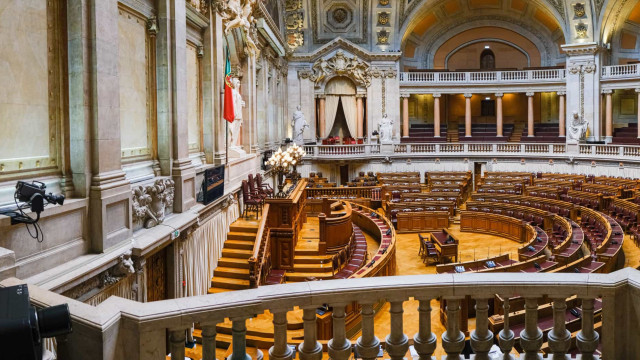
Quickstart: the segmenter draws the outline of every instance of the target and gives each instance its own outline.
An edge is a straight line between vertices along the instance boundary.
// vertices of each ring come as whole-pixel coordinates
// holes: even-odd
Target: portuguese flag
[[[224,89],[224,111],[223,118],[230,123],[234,122],[235,117],[235,113],[233,103],[232,87],[231,68],[230,60],[229,55],[229,50],[227,47],[226,55]]]

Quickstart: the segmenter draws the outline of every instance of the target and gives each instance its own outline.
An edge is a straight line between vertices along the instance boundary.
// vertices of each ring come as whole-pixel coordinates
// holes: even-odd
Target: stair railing
[[[268,203],[264,205],[262,215],[254,243],[252,254],[248,260],[249,266],[249,274],[250,288],[257,288],[260,284],[262,277],[267,274],[261,274],[262,266],[266,256],[267,251],[270,251],[269,240],[269,235],[270,233],[267,224],[268,214],[270,205]]]

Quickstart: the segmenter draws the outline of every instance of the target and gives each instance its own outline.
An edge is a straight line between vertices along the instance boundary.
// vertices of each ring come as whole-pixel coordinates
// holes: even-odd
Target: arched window
[[[493,52],[489,49],[485,49],[481,54],[480,59],[480,69],[495,69],[495,56]]]

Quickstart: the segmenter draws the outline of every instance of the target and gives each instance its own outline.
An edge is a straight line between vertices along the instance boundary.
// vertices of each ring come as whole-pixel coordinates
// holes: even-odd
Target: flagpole
[[[225,125],[225,165],[228,165],[228,146],[229,148],[228,139],[228,126],[229,122],[225,120],[224,119]]]

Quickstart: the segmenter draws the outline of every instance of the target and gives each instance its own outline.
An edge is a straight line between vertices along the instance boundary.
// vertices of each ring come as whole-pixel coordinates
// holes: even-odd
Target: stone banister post
[[[488,354],[493,344],[493,333],[488,328],[488,315],[489,307],[487,298],[477,298],[475,307],[476,311],[476,329],[471,333],[470,340],[471,347],[476,355],[476,359],[481,360],[489,360]]]
[[[431,356],[435,350],[437,343],[437,337],[431,330],[431,313],[432,309],[430,304],[431,300],[430,298],[422,298],[418,299],[419,303],[418,310],[419,323],[418,332],[414,337],[414,348],[419,355],[421,360],[431,360]]]
[[[365,360],[374,360],[378,355],[380,347],[380,340],[375,336],[374,319],[375,314],[373,308],[373,303],[369,302],[365,303],[361,302],[362,330],[362,334],[358,339],[356,343],[356,349],[360,357]]]
[[[216,334],[217,336],[216,327],[216,323],[212,324],[202,325],[202,360],[216,360]]]
[[[333,309],[332,314],[333,326],[332,324],[333,333],[333,337],[328,344],[328,352],[331,359],[340,360],[348,360],[351,354],[351,342],[346,337],[345,310],[346,303],[332,304]]]
[[[185,351],[186,333],[187,329],[180,329],[178,330],[171,330],[169,338],[170,344],[170,351],[172,359],[185,359]]]
[[[247,332],[246,323],[246,317],[240,317],[236,318],[232,318],[232,353],[228,359],[235,360],[251,360],[251,357],[247,354],[246,349],[246,330]]]
[[[460,324],[461,298],[446,298],[446,309],[447,319],[446,330],[442,336],[442,346],[447,355],[447,360],[458,360],[465,344],[465,337],[460,328]]]
[[[274,334],[274,345],[269,350],[269,358],[276,360],[291,360],[294,351],[287,345],[287,310],[272,310],[273,314]]]
[[[525,298],[525,327],[520,334],[520,344],[525,353],[525,359],[538,359],[540,350],[543,342],[543,333],[538,327],[538,311],[537,298],[527,297],[529,298]]]
[[[509,297],[507,296],[503,296],[503,314],[504,312],[503,321],[504,326],[502,330],[498,333],[499,339],[499,346],[504,355],[503,356],[503,360],[510,360],[514,359],[509,352],[511,352],[515,342],[515,336],[513,332],[509,326],[509,310],[510,312]]]
[[[640,103],[640,88],[636,88],[635,91],[637,94],[638,100],[639,105]],[[640,107],[638,107],[638,112],[637,116],[638,124],[640,124],[640,111]],[[640,138],[640,125],[638,127],[638,133],[637,137]],[[640,68],[639,66],[638,68]]]
[[[303,308],[304,340],[298,347],[300,360],[321,360],[323,352],[322,345],[317,340],[316,310],[316,306],[308,307]]]
[[[593,354],[597,349],[599,341],[599,334],[594,331],[594,304],[595,300],[592,298],[583,298],[581,306],[581,330],[576,337],[576,344],[582,355],[582,359],[594,359]]]
[[[565,315],[567,307],[566,300],[563,296],[562,298],[553,298],[553,313],[554,325],[552,330],[547,334],[549,347],[553,354],[553,359],[564,359],[567,352],[571,345],[571,334],[566,328],[565,320],[566,316]]]
[[[408,338],[404,333],[403,324],[403,301],[390,301],[390,333],[386,339],[386,350],[392,360],[402,360],[407,352],[409,347]]]

